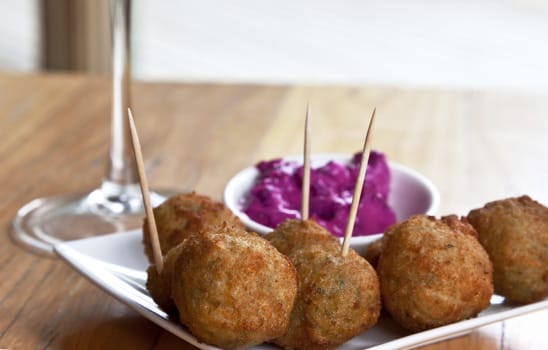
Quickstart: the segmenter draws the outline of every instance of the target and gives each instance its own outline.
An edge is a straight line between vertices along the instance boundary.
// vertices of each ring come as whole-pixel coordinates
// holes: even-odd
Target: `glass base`
[[[35,199],[21,207],[14,218],[12,224],[12,237],[16,243],[36,253],[53,256],[53,246],[60,242],[141,228],[145,215],[139,185],[121,186],[106,182],[100,188],[88,193],[82,194],[60,195]],[[167,197],[182,191],[152,191],[150,196],[153,207],[159,206]]]

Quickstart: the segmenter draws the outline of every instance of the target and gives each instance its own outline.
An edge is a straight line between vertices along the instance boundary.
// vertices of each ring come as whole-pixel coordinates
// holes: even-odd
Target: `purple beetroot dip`
[[[250,218],[259,223],[272,228],[276,227],[279,223],[288,218],[300,218],[302,173],[303,169],[297,162],[276,159],[269,161],[263,161],[255,165],[259,172],[258,179],[243,203],[244,211]],[[310,217],[330,231],[333,235],[343,237],[345,229],[356,179],[359,171],[359,163],[361,159],[361,154],[355,154],[349,165],[331,161],[320,167],[311,169],[310,182]],[[372,150],[369,158],[366,175],[354,228],[353,236],[368,235],[383,232],[392,224],[396,222],[396,215],[387,203],[389,191],[390,173],[384,154]]]

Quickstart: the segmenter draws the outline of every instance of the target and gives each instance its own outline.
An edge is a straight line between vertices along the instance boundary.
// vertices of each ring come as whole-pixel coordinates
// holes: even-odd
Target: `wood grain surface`
[[[312,152],[353,152],[359,150],[371,110],[378,107],[373,148],[383,150],[390,159],[416,169],[432,180],[441,192],[440,214],[462,214],[491,200],[525,193],[548,205],[548,164],[545,160],[548,153],[548,96],[514,95],[493,92],[425,89],[409,90],[386,87],[199,85],[168,83],[134,83],[133,88],[133,105],[151,186],[194,190],[220,200],[225,182],[238,170],[259,160],[300,152],[302,145],[302,128],[307,101],[313,105]],[[110,81],[106,79],[67,75],[0,75],[0,223],[4,234],[0,235],[0,349],[184,349],[192,347],[158,327],[96,287],[59,260],[34,255],[13,244],[9,237],[11,219],[23,204],[39,196],[88,190],[98,185],[105,170],[109,136],[110,106]],[[431,345],[426,349],[548,349],[545,325],[548,321],[548,309],[480,328],[465,336]]]

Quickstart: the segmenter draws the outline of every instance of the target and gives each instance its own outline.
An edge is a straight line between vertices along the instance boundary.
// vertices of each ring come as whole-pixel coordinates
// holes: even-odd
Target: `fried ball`
[[[369,244],[365,249],[363,253],[363,257],[369,262],[374,269],[377,269],[379,259],[382,252],[383,246],[383,240],[384,236],[378,239],[377,239]]]
[[[238,234],[230,234],[207,232],[190,236],[181,243],[181,251],[175,265],[171,280],[171,296],[177,307],[181,323],[188,327],[192,334],[200,341],[226,349],[233,349],[247,347],[273,339],[284,334],[287,330],[297,291],[297,280],[296,271],[287,258],[261,237],[242,231]]]
[[[310,350],[315,349],[333,349],[369,328],[377,322],[380,312],[380,294],[378,280],[373,268],[362,258],[352,250],[344,258],[341,254],[341,245],[324,229],[313,221],[302,221],[290,220],[281,225],[272,233],[265,237],[281,251],[284,251],[296,268],[299,280],[299,288],[288,331],[282,336],[272,342],[286,349]]]
[[[264,236],[271,243],[283,254],[287,256],[293,252],[308,246],[315,244],[319,244],[327,250],[334,252],[340,252],[341,247],[338,239],[334,237],[331,233],[313,220],[300,220],[288,219],[279,224],[273,232]]]
[[[394,231],[389,228],[383,235],[382,237],[375,240],[368,245],[363,252],[362,256],[371,264],[374,269],[377,269],[379,259],[383,249],[384,242],[387,238],[386,237]],[[456,216],[446,216],[441,218],[441,220],[454,229],[476,236],[478,235],[474,230],[466,221],[458,220]]]
[[[476,238],[474,228],[464,220],[460,220],[455,216],[444,217],[440,220],[423,215],[417,215],[390,227],[384,240],[377,270],[380,281],[383,305],[398,324],[412,331],[420,331],[448,324],[473,317],[490,305],[490,299],[493,293],[492,276],[492,266],[488,256]]]
[[[548,296],[548,208],[526,196],[496,201],[486,204],[483,208],[472,210],[467,217],[479,234],[479,240],[489,254],[494,266],[494,285],[496,293],[505,296],[508,300],[519,303],[529,303],[541,300]]]
[[[196,232],[216,230],[226,223],[228,225],[243,229],[244,225],[232,212],[221,203],[213,200],[206,196],[200,195],[193,193],[181,194],[172,196],[159,206],[153,209],[155,219],[158,232],[162,255],[166,255],[168,251],[180,243],[191,234]],[[153,255],[147,219],[143,225],[143,240],[145,248],[145,252],[150,262],[153,262]]]

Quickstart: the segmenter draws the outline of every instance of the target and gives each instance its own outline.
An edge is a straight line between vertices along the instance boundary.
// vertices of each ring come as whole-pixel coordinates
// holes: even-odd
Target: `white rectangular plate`
[[[168,318],[167,314],[160,309],[150,297],[145,286],[148,263],[143,251],[141,230],[127,232],[95,237],[59,244],[55,248],[56,253],[77,271],[108,293],[153,322],[191,344],[202,349],[215,349],[217,348],[199,342],[180,324]],[[548,308],[548,299],[535,303],[523,306],[505,305],[502,297],[494,296],[491,301],[491,306],[482,312],[478,317],[426,331],[412,334],[398,326],[387,315],[382,315],[376,326],[352,339],[339,348],[343,350],[373,349],[377,350],[400,349],[407,349],[431,343],[465,334],[478,327],[545,308]],[[263,344],[253,349],[278,349],[275,345]],[[364,247],[353,247],[359,251]]]

